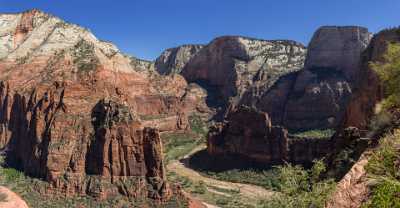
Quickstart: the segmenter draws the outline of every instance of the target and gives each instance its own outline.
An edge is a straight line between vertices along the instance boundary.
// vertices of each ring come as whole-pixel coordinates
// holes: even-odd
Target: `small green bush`
[[[207,188],[204,182],[202,181],[200,181],[194,185],[193,188],[192,193],[199,194],[205,194],[207,190]]]
[[[20,180],[24,177],[24,174],[20,171],[17,170],[13,168],[3,168],[1,172],[6,181],[10,183],[16,182]]]

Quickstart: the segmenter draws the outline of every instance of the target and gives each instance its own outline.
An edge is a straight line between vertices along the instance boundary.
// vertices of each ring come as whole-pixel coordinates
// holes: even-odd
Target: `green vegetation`
[[[72,51],[73,59],[74,57],[73,62],[77,67],[79,72],[87,72],[91,71],[95,69],[99,63],[99,61],[95,54],[95,52],[94,45],[82,39],[82,40],[77,43]]]
[[[191,115],[189,119],[191,130],[187,132],[181,132],[165,133],[161,135],[165,148],[164,151],[166,155],[165,159],[167,161],[179,159],[187,154],[196,147],[204,143],[205,143],[205,136],[208,130],[206,124],[200,117],[196,115]]]
[[[368,202],[364,206],[365,208],[380,207],[400,207],[400,173],[399,169],[400,157],[399,151],[400,141],[400,130],[397,130],[393,133],[388,135],[381,139],[380,145],[372,154],[370,158],[366,167],[367,174],[371,178],[373,182],[371,187],[372,193]]]
[[[189,121],[191,128],[192,132],[199,135],[206,136],[208,129],[207,125],[199,115],[194,114],[194,115],[189,116]]]
[[[182,132],[184,133],[165,133],[161,135],[164,144],[164,148],[165,158],[167,162],[172,160],[176,160],[181,158],[187,154],[196,147],[200,145],[202,143],[204,143],[204,140],[196,135],[192,133],[188,133]]]
[[[383,86],[386,97],[382,104],[383,104],[384,109],[387,109],[395,107],[400,107],[400,84],[399,86],[400,80],[400,44],[396,43],[388,43],[387,50],[383,56],[384,61],[380,62],[374,62],[370,63],[371,68],[375,70],[384,84]]]
[[[50,196],[41,194],[42,193],[46,193],[49,189],[50,184],[44,181],[26,176],[22,172],[12,168],[5,168],[3,162],[3,158],[0,156],[0,185],[8,188],[18,194],[21,198],[25,200],[29,207],[35,208],[38,207],[55,208],[64,207],[68,208],[83,207],[94,207],[98,208],[119,207],[154,207],[177,208],[182,208],[187,207],[187,202],[180,198],[174,197],[169,201],[162,205],[154,204],[156,202],[142,198],[136,199],[132,198],[130,199],[121,195],[118,195],[114,197],[102,200],[99,200],[89,196],[81,196],[67,197],[63,194],[54,193]],[[6,200],[6,196],[0,194],[0,201]]]
[[[313,129],[315,130],[311,130],[300,132],[296,132],[289,135],[302,138],[329,138],[333,136],[335,132],[335,130],[333,129],[323,129],[325,130],[317,129]]]
[[[235,183],[244,183],[251,184],[263,187],[267,189],[276,190],[278,189],[278,173],[277,169],[265,170],[244,170],[235,169],[231,170],[217,172],[204,172],[207,176],[218,180],[234,182]]]
[[[399,169],[400,159],[400,130],[398,129],[380,139],[380,143],[377,149],[374,150],[369,159],[366,169],[368,175],[371,180],[371,194],[368,201],[363,206],[364,208],[381,207],[400,207],[400,173]],[[371,68],[376,71],[383,84],[385,96],[386,98],[378,105],[377,114],[372,120],[370,124],[370,130],[375,135],[380,135],[388,131],[392,125],[393,118],[390,113],[392,109],[396,109],[400,108],[400,43],[387,43],[387,49],[381,61],[370,63]]]
[[[306,170],[300,166],[293,166],[289,164],[283,165],[285,166],[276,167],[278,172],[278,191],[281,193],[275,195],[270,199],[260,202],[260,207],[267,208],[303,208],[316,207],[314,208],[324,207],[326,201],[334,189],[335,185],[334,181],[330,179],[326,180],[321,180],[321,174],[326,171],[325,164],[321,161],[315,161],[313,166],[310,170]]]
[[[15,169],[11,168],[2,168],[0,172],[4,179],[7,183],[15,183],[24,178],[24,174],[21,172]]]

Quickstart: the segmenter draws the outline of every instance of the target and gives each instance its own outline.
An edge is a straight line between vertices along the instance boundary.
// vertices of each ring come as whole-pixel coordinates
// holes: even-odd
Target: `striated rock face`
[[[281,76],[288,73],[300,70],[303,66],[306,51],[305,47],[300,44],[293,41],[271,41],[252,39],[243,37],[227,36],[215,39],[205,47],[188,62],[182,71],[182,75],[190,82],[206,81],[208,85],[216,86],[223,100],[227,102],[234,96],[236,100],[240,100],[241,96],[250,88],[262,84],[268,86],[263,88],[266,90]]]
[[[333,142],[330,138],[321,139],[313,138],[300,138],[290,137],[285,129],[279,126],[273,126],[269,117],[266,113],[245,106],[241,106],[236,109],[232,109],[223,123],[218,123],[210,129],[207,144],[207,150],[210,155],[215,156],[230,156],[239,157],[262,165],[281,164],[286,161],[301,164],[310,164],[316,158],[320,158],[328,154]],[[225,163],[233,163],[235,162],[226,160]]]
[[[156,59],[155,63],[155,67],[157,71],[161,74],[165,75],[174,74],[179,74],[192,57],[196,55],[203,47],[203,45],[184,45],[175,48],[171,48],[166,50]]]

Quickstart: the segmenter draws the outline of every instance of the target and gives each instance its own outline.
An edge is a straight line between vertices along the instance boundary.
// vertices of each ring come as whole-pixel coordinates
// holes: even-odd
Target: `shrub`
[[[275,195],[271,198],[260,202],[260,206],[264,208],[307,208],[311,207],[315,208],[324,207],[326,201],[334,189],[335,185],[334,180],[319,180],[322,173],[327,169],[322,161],[314,161],[314,166],[310,170],[306,170],[300,166],[295,166],[288,164],[284,166],[277,167],[279,175],[279,189],[280,193]]]
[[[381,140],[379,147],[372,153],[366,166],[366,170],[368,175],[374,183],[372,183],[371,188],[372,192],[367,203],[362,206],[367,208],[380,207],[400,207],[400,173],[399,168],[400,158],[398,146],[400,145],[400,130],[395,130],[394,134],[389,134],[383,138]]]
[[[374,188],[372,194],[369,201],[362,207],[367,208],[374,208],[378,207],[387,208],[396,208],[400,207],[400,184],[393,183],[393,182],[386,181],[382,183],[381,183]]]
[[[2,174],[7,182],[9,183],[13,183],[18,181],[24,177],[23,173],[13,168],[3,168],[2,170]]]
[[[396,148],[397,145],[400,144],[400,130],[396,130],[393,134],[390,134],[383,138],[381,141],[378,149],[372,153],[366,167],[366,171],[372,176],[387,177],[393,179],[400,179],[400,173],[399,168],[397,163],[400,162],[400,157],[399,152]]]
[[[202,181],[200,181],[194,185],[193,188],[192,193],[201,194],[205,194],[207,190],[207,188],[204,182]]]
[[[199,135],[205,136],[207,134],[208,130],[206,123],[203,121],[201,117],[195,114],[194,114],[190,116],[189,117],[189,121],[192,132],[193,132]]]

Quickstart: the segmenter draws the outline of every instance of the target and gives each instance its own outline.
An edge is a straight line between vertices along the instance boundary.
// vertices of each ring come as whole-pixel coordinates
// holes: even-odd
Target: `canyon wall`
[[[280,125],[292,131],[299,131],[313,129],[337,128],[343,119],[347,105],[360,72],[361,54],[371,40],[371,35],[366,28],[351,26],[340,27],[332,26],[318,28],[307,49],[300,44],[293,41],[269,41],[230,36],[217,38],[205,46],[190,59],[184,67],[181,73],[188,81],[213,86],[208,92],[215,91],[219,94],[216,98],[222,101],[222,110],[226,115],[233,106],[245,105],[254,107],[270,114],[273,125]]]
[[[210,155],[215,157],[224,156],[238,156],[261,165],[283,164],[285,162],[292,162],[298,164],[311,164],[314,159],[324,157],[330,152],[334,142],[331,138],[297,138],[289,135],[286,129],[278,126],[273,126],[267,113],[245,106],[241,106],[231,111],[226,119],[223,123],[218,123],[211,127],[208,137],[207,144],[207,150]]]
[[[154,63],[124,55],[111,43],[99,40],[86,29],[66,22],[56,17],[37,10],[31,10],[22,14],[0,14],[0,100],[0,146],[5,153],[6,165],[19,169],[29,176],[47,181],[47,187],[37,187],[39,192],[48,193],[61,193],[68,196],[89,195],[103,199],[119,194],[135,200],[144,200],[148,198],[158,201],[168,200],[172,195],[172,191],[166,179],[159,131],[169,131],[184,130],[188,128],[188,115],[197,109],[206,109],[202,88],[194,84],[189,85],[181,75],[161,76],[154,70]]]

